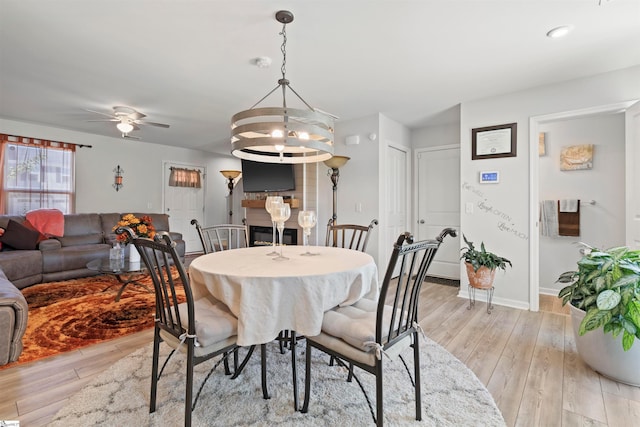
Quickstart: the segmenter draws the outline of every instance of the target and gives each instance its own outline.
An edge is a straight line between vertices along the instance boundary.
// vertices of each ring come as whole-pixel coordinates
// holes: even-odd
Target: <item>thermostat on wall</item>
[[[499,181],[499,172],[497,171],[481,171],[480,174],[480,183],[498,183]]]

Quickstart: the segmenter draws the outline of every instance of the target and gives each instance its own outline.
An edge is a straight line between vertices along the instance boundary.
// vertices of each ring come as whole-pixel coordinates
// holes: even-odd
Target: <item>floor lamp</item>
[[[334,155],[331,159],[324,161],[324,164],[332,169],[328,173],[333,184],[333,205],[332,224],[336,225],[337,215],[337,188],[339,176],[339,169],[346,164],[350,157],[342,156],[338,156]]]
[[[227,201],[228,207],[228,223],[231,224],[233,223],[233,200],[232,198],[234,185],[234,181],[241,173],[241,171],[233,170],[223,170],[219,172],[228,180],[227,185],[229,192],[228,203]]]

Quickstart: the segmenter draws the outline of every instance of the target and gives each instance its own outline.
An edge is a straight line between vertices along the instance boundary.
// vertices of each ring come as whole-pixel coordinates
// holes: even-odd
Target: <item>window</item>
[[[74,212],[75,198],[74,165],[75,145],[73,144],[0,134],[0,181],[2,192],[0,199],[0,213],[12,215],[23,215],[28,211],[40,208],[55,208],[66,214]]]

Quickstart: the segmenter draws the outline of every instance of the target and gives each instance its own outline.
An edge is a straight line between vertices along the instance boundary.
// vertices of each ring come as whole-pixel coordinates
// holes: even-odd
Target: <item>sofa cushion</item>
[[[40,237],[40,233],[36,230],[31,229],[13,220],[9,220],[3,235],[0,238],[0,242],[15,249],[26,250],[36,250]]]
[[[69,214],[65,215],[64,232],[64,236],[58,238],[63,247],[70,246],[93,244],[98,244],[103,242],[102,226],[99,214]]]
[[[40,282],[42,270],[42,252],[38,250],[17,250],[13,251],[3,252],[0,255],[0,269],[5,273],[7,278],[15,285],[19,288]]]
[[[63,247],[59,250],[55,251],[48,251],[42,252],[42,270],[43,274],[58,272],[69,270],[76,270],[85,269],[88,262],[98,258],[108,258],[110,246],[107,244],[89,244],[87,245],[76,245]]]
[[[115,233],[112,228],[120,221],[121,215],[120,213],[100,213],[102,231],[107,241],[115,240]]]

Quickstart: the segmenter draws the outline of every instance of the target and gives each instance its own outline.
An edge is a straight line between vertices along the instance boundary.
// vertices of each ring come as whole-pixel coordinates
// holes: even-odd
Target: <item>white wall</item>
[[[529,222],[537,219],[529,217],[529,117],[610,104],[640,98],[640,66],[622,70],[490,98],[463,103],[461,109],[461,208],[461,230],[474,242],[486,241],[488,249],[512,260],[514,267],[504,274],[498,273],[496,277],[495,301],[500,304],[529,308],[529,258],[536,255],[529,253]],[[517,122],[517,157],[493,159],[471,160],[471,129],[480,127],[503,124]],[[494,185],[478,185],[478,173],[482,170],[499,170],[501,183]],[[470,214],[464,213],[467,202],[474,206],[474,212]],[[461,286],[461,296],[466,294],[466,286]],[[461,265],[461,277],[467,276]]]
[[[581,247],[574,243],[580,241],[601,248],[625,245],[625,155],[624,114],[619,113],[564,120],[542,124],[539,128],[545,135],[546,154],[539,157],[539,200],[580,199],[580,237],[561,236],[557,237],[540,236],[539,247],[539,280],[541,293],[556,294],[565,284],[554,283],[560,274],[576,268],[576,262],[581,256],[578,251]],[[593,168],[588,170],[560,171],[560,154],[562,147],[581,144],[594,144]],[[584,204],[594,199],[596,205]]]
[[[446,145],[460,145],[460,121],[454,123],[435,125],[412,130],[411,133],[411,144],[414,149],[428,148]]]
[[[169,161],[206,167],[207,173],[204,184],[205,192],[205,219],[208,224],[226,222],[226,198],[227,191],[226,181],[219,171],[225,169],[240,169],[240,161],[230,156],[226,157],[220,155],[194,150],[159,145],[127,139],[106,137],[16,121],[0,119],[0,133],[89,145],[93,148],[78,148],[76,152],[76,213],[101,212],[163,212],[163,162]],[[117,193],[112,186],[114,180],[114,169],[118,164],[124,169],[123,178],[124,185]],[[234,217],[242,219],[242,212],[235,212]]]

